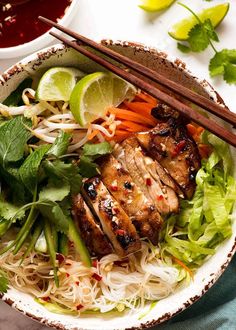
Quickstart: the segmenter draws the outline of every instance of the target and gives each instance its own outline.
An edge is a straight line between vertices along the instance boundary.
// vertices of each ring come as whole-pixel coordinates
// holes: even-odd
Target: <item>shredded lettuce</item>
[[[169,254],[177,258],[182,261],[191,268],[195,268],[202,264],[206,257],[215,253],[217,246],[232,234],[231,214],[233,209],[234,202],[236,199],[236,182],[231,174],[233,166],[233,162],[228,145],[217,137],[208,132],[204,132],[202,139],[204,143],[210,144],[213,148],[213,152],[207,160],[202,161],[202,167],[198,172],[196,178],[197,187],[194,195],[192,201],[182,201],[180,214],[171,216],[167,221],[163,230],[162,235],[163,241],[161,245],[162,249],[162,255]]]

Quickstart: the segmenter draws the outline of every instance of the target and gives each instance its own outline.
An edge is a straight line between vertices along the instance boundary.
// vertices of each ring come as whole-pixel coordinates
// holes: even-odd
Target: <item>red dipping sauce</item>
[[[3,48],[15,46],[26,43],[33,40],[48,31],[51,28],[38,20],[38,16],[44,16],[54,21],[63,17],[65,13],[66,8],[71,4],[71,0],[30,0],[24,3],[16,5],[10,5],[11,0],[9,0],[9,4],[0,4],[0,48]]]

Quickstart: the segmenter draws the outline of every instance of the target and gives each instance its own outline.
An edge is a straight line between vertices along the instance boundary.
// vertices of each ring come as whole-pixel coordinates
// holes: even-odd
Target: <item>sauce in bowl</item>
[[[9,3],[4,4],[0,3],[0,48],[11,47],[26,43],[33,40],[48,31],[51,28],[38,20],[38,15],[44,16],[54,21],[63,17],[65,13],[66,8],[71,4],[71,0],[30,0],[26,2],[21,3],[17,5],[11,5],[9,0]]]

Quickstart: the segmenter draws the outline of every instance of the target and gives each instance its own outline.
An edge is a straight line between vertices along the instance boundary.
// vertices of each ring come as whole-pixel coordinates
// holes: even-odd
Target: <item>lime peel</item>
[[[217,27],[222,21],[229,11],[230,5],[229,3],[224,3],[211,7],[207,8],[203,10],[199,13],[196,14],[203,23],[206,19],[210,19],[212,23],[213,27]],[[190,16],[173,25],[170,31],[168,32],[171,37],[177,40],[184,41],[188,39],[188,34],[189,32],[194,26],[195,25],[199,23],[196,17],[194,16]]]
[[[102,72],[95,72],[84,77],[77,83],[73,90],[71,94],[70,101],[70,109],[77,122],[83,127],[87,126],[91,122],[98,118],[101,118],[105,116],[108,108],[117,106],[125,100],[133,98],[136,92],[136,88],[132,85],[124,80],[110,73]]]
[[[86,74],[81,71],[72,67],[53,67],[46,71],[40,80],[38,86],[36,93],[36,100],[41,101],[39,100],[50,101],[65,101],[65,102],[69,101],[71,93],[76,83],[79,79]]]
[[[139,5],[140,8],[144,10],[149,12],[153,12],[160,11],[166,9],[172,5],[175,1],[176,0],[143,0],[141,5]]]

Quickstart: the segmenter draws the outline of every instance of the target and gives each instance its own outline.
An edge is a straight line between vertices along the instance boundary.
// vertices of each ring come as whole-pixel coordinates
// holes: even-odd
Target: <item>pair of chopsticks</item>
[[[148,82],[135,75],[138,73],[152,81],[165,87],[188,100],[236,127],[236,115],[209,99],[175,82],[129,58],[122,55],[110,49],[64,27],[46,18],[39,16],[39,20],[59,30],[76,39],[79,44],[60,35],[51,31],[50,34],[64,43],[78,51],[95,62],[139,88],[159,100],[178,111],[182,114],[222,139],[236,148],[236,137],[233,133],[212,120],[207,118],[194,109],[162,91]],[[117,62],[135,71],[132,73],[127,71],[110,62],[109,62],[107,58],[115,60]],[[92,52],[88,49],[84,47],[84,45],[88,46],[101,53],[107,57],[106,59]]]

